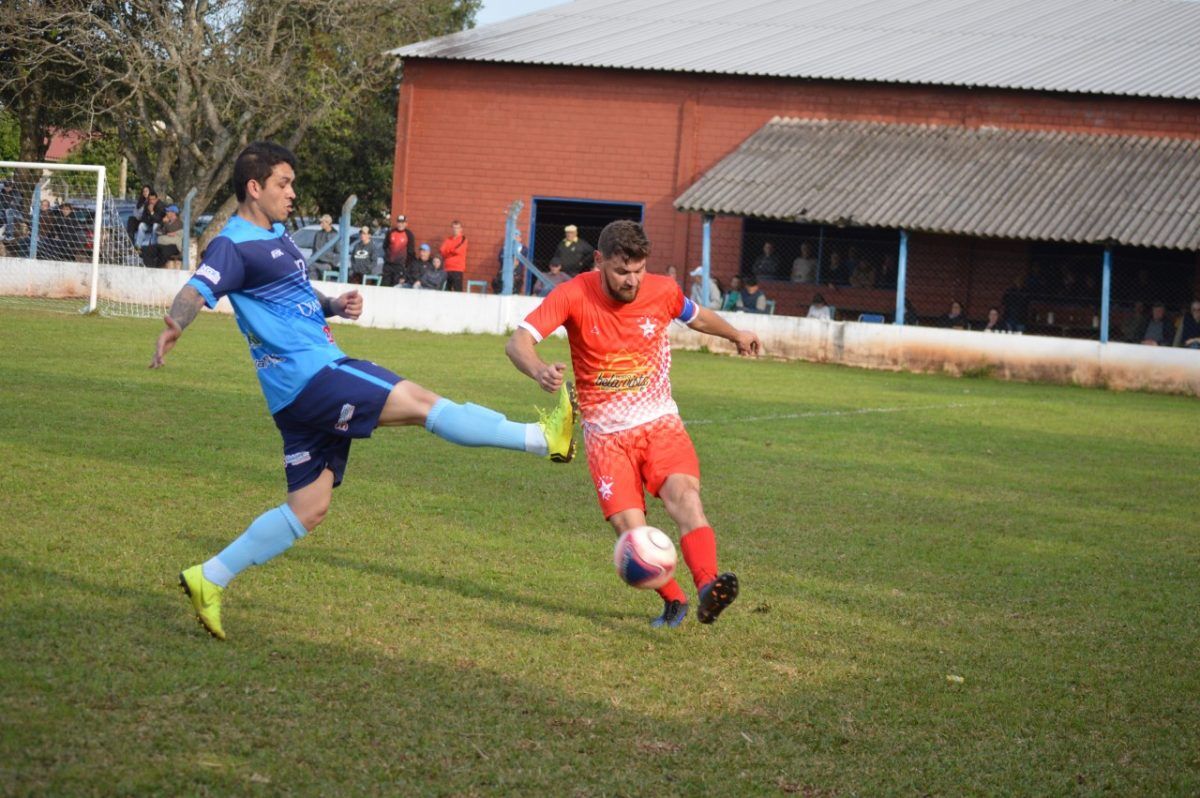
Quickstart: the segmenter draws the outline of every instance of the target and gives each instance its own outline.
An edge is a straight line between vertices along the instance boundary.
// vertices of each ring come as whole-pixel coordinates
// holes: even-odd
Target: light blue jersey
[[[206,249],[201,263],[188,283],[199,292],[211,309],[222,296],[229,296],[239,327],[246,338],[269,409],[273,414],[290,404],[315,374],[331,362],[347,357],[336,345],[316,293],[306,278],[306,262],[280,222],[267,231],[235,215]]]

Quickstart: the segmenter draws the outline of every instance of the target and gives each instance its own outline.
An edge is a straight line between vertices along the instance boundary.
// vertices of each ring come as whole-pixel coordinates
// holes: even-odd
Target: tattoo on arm
[[[191,286],[185,285],[176,296],[168,313],[179,325],[181,329],[186,329],[195,318],[205,303],[204,299],[196,289]]]

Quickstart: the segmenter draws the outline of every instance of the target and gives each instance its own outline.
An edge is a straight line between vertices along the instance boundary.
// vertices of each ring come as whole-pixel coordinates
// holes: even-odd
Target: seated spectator
[[[811,283],[815,281],[817,261],[813,254],[811,245],[807,240],[801,243],[800,256],[794,259],[790,277],[792,283]]]
[[[725,295],[721,309],[725,311],[734,311],[743,309],[743,302],[742,291],[743,287],[742,278],[735,274],[730,281],[730,289]]]
[[[762,253],[754,262],[751,269],[751,274],[757,277],[772,279],[777,279],[780,275],[780,262],[776,256],[773,243],[769,242],[764,242],[762,249]]]
[[[529,260],[529,248],[522,241],[522,235],[519,229],[514,229],[513,242],[513,257],[512,284],[513,294],[523,294],[525,278],[525,269],[518,255]],[[498,294],[503,291],[504,249],[502,244],[498,253],[498,270],[492,282],[492,292]]]
[[[666,276],[670,277],[674,281],[678,284],[680,284],[677,268],[673,265],[668,265],[666,271]]]
[[[165,213],[157,193],[151,190],[148,194],[144,205],[138,218],[139,223],[137,229],[135,244],[139,249],[155,243],[155,238]]]
[[[308,264],[308,280],[321,280],[323,270],[339,268],[338,255],[341,248],[336,243],[328,250],[312,259]],[[332,226],[332,216],[324,213],[319,219],[320,227],[313,236],[312,251],[314,255],[330,241],[336,241],[339,234]]]
[[[697,267],[690,272],[691,280],[690,300],[699,306],[715,310],[721,308],[721,294],[716,282],[710,275],[708,282],[707,289],[702,285],[703,279],[703,267]]]
[[[548,267],[544,280],[538,280],[535,286],[535,295],[541,297],[546,297],[557,286],[572,278],[564,271],[563,264],[558,262],[551,262]]]
[[[1002,318],[998,307],[991,307],[988,311],[987,323],[982,327],[982,331],[987,332],[1002,332],[1007,333],[1012,331],[1011,325],[1006,320]]]
[[[1143,345],[1164,346],[1171,346],[1175,336],[1175,329],[1170,319],[1166,316],[1164,303],[1156,302],[1152,307],[1150,318],[1140,336],[1140,341]]]
[[[76,260],[85,261],[90,259],[90,254],[87,250],[87,231],[85,227],[86,221],[78,214],[74,214],[74,206],[69,202],[64,202],[59,206],[58,217],[55,227],[54,238],[56,242],[57,258],[63,260]]]
[[[443,259],[440,253],[435,253],[427,262],[423,262],[419,279],[418,288],[434,290],[444,290],[447,280]]]
[[[812,302],[808,309],[807,318],[823,320],[832,320],[832,310],[827,304],[822,294],[816,293],[813,297]]]
[[[370,275],[382,275],[383,259],[382,241],[373,238],[370,227],[365,225],[360,228],[358,238],[351,244],[350,253],[350,274],[349,279],[351,283],[362,283],[365,276]],[[429,249],[426,244],[425,251],[427,260]]]
[[[179,207],[173,204],[166,207],[155,247],[153,268],[179,268],[181,257],[181,248],[183,244],[183,222],[179,215]]]
[[[856,265],[851,266],[853,262],[847,264],[850,286],[858,288],[872,288],[876,285],[877,276],[875,268],[864,261],[858,261]]]
[[[1013,285],[1005,291],[1002,300],[1002,304],[1004,308],[1004,318],[1013,332],[1024,332],[1028,322],[1029,309],[1031,298],[1030,293],[1027,289],[1027,278],[1023,275],[1018,275],[1014,280]]]
[[[767,296],[759,289],[757,277],[751,275],[744,279],[744,287],[742,291],[742,304],[741,309],[749,313],[768,313]]]
[[[1174,346],[1183,347],[1193,349],[1200,349],[1200,300],[1193,300],[1190,307],[1190,313],[1183,316],[1175,337]]]
[[[856,246],[851,245],[847,249],[847,253],[841,267],[845,283],[849,284],[854,274],[861,267],[862,262]]]
[[[143,184],[140,192],[135,204],[135,212],[126,220],[126,227],[131,243],[136,243],[141,214],[148,200],[149,195],[154,190],[147,184]]]
[[[840,254],[836,249],[831,249],[829,256],[829,264],[822,274],[823,280],[826,284],[830,286],[847,284],[849,276],[845,269],[843,261]]]
[[[961,303],[954,299],[950,304],[950,308],[947,314],[941,318],[939,326],[946,328],[966,330],[970,328],[969,323],[963,311]]]
[[[1121,340],[1131,343],[1140,343],[1142,333],[1150,319],[1146,313],[1145,303],[1141,301],[1135,301],[1131,314],[1123,321],[1120,328]]]

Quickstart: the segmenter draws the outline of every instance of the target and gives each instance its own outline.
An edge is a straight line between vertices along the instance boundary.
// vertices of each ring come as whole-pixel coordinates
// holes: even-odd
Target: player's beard
[[[636,284],[631,288],[623,289],[619,281],[614,287],[607,274],[602,274],[604,278],[605,287],[609,296],[615,300],[626,304],[631,303],[636,300],[640,288],[640,284]]]

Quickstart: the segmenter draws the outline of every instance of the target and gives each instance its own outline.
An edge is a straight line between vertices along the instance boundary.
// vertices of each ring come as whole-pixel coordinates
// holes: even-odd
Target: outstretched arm
[[[753,331],[736,329],[723,318],[708,308],[698,306],[698,313],[687,326],[699,332],[724,338],[735,344],[739,354],[744,355],[757,356],[762,348],[757,336]]]
[[[351,290],[335,298],[327,297],[320,292],[316,291],[324,317],[338,316],[354,320],[358,319],[362,313],[363,303],[362,297],[357,290]]]
[[[536,342],[533,335],[525,328],[518,328],[512,335],[506,345],[506,353],[517,369],[538,383],[543,390],[552,393],[558,391],[562,385],[566,367],[564,363],[546,364],[535,351]]]
[[[159,368],[165,365],[164,360],[182,334],[183,330],[193,321],[205,303],[204,299],[194,287],[185,284],[177,294],[168,313],[164,318],[166,328],[160,334],[157,340],[155,353],[149,368]]]

